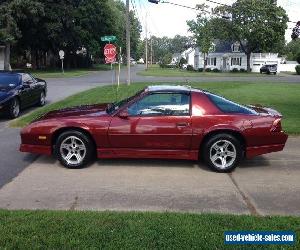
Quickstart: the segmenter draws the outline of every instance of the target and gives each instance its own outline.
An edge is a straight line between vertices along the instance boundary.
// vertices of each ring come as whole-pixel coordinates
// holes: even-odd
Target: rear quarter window
[[[226,113],[244,114],[255,115],[258,113],[252,109],[236,103],[225,98],[211,93],[206,93],[206,94],[213,104],[219,108],[222,112]]]

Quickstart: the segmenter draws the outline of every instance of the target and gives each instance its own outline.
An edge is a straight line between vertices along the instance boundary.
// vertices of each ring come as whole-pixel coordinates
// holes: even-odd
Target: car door
[[[22,107],[27,107],[31,105],[32,99],[32,86],[31,79],[28,74],[22,74],[22,80],[20,92],[20,96]]]
[[[39,91],[38,86],[35,79],[33,78],[28,74],[23,74],[22,79],[23,88],[22,88],[26,105],[27,106],[29,106],[35,104],[39,99]]]
[[[189,150],[191,145],[192,129],[190,111],[190,93],[150,93],[128,107],[128,118],[120,118],[118,115],[113,117],[109,129],[109,138],[111,147],[116,148],[146,149],[173,150]]]

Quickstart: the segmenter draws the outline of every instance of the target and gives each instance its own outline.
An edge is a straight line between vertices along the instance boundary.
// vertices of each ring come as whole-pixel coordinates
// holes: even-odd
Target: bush
[[[198,71],[199,72],[203,72],[204,69],[203,68],[199,68]]]
[[[212,71],[216,73],[220,72],[221,71],[217,68],[214,68]]]
[[[240,72],[243,73],[247,72],[247,70],[243,68],[242,69],[241,67]]]
[[[297,75],[300,75],[300,65],[297,65],[295,68]]]
[[[187,65],[187,70],[190,71],[194,71],[194,67],[191,65]]]
[[[236,73],[240,71],[236,68],[234,68],[230,71],[233,73]]]
[[[211,72],[212,71],[211,68],[207,68],[206,67],[205,72]]]
[[[187,64],[188,63],[186,59],[182,57],[179,62],[179,66],[178,64],[179,68],[182,68],[184,64]]]

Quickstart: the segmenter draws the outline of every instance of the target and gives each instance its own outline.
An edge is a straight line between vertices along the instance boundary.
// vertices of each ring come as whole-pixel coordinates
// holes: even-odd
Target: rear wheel
[[[210,168],[217,172],[230,172],[235,169],[242,157],[242,147],[239,141],[233,136],[229,134],[217,134],[208,139],[205,145],[204,150],[204,159]]]
[[[11,100],[9,105],[8,108],[8,117],[12,119],[14,119],[18,117],[20,113],[20,103],[18,99],[16,98],[15,98]]]
[[[63,165],[68,168],[75,169],[86,167],[93,157],[94,151],[94,146],[92,142],[89,137],[85,134],[79,131],[74,130],[70,130],[63,133],[58,137],[55,147],[55,154],[58,159],[61,163]]]

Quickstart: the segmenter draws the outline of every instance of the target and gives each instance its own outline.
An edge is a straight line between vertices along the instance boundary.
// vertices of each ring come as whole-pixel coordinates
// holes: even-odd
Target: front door
[[[109,139],[112,148],[148,149],[161,150],[189,150],[191,145],[192,131],[190,112],[190,93],[154,93],[147,95],[127,108],[128,109],[129,117],[125,119],[117,116],[113,117],[111,123],[109,130]]]

